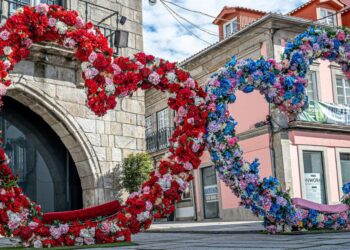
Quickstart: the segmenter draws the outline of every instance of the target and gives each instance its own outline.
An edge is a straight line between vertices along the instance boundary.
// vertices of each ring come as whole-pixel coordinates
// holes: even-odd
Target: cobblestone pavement
[[[120,249],[155,249],[159,250],[162,249],[215,249],[297,249],[350,249],[350,232],[344,233],[311,234],[297,235],[269,235],[258,233],[251,233],[247,232],[243,233],[238,233],[234,232],[229,234],[188,233],[144,233],[134,236],[133,241],[140,245],[131,247],[125,247]]]
[[[128,250],[158,250],[167,249],[171,250],[180,249],[184,250],[187,249],[248,249],[334,249],[350,249],[350,232],[327,233],[311,234],[289,235],[269,235],[260,233],[262,228],[260,223],[254,222],[211,222],[209,223],[175,223],[153,224],[150,231],[133,236],[133,242],[137,243],[137,246],[123,247],[117,249]],[[0,237],[0,247],[6,247],[11,246],[11,241]],[[100,250],[110,250],[116,248],[93,248]]]

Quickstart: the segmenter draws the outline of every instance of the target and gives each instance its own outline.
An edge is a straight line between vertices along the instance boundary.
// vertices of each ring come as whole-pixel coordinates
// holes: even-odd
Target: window
[[[232,34],[237,32],[238,30],[238,20],[236,16],[232,21],[229,22],[224,25],[224,36],[225,38],[230,36]]]
[[[219,192],[217,182],[216,172],[214,167],[206,167],[201,169],[202,175],[202,187],[203,197],[204,215],[205,219],[218,218],[219,216]]]
[[[303,153],[304,175],[305,199],[318,203],[326,203],[325,179],[324,175],[323,158],[323,151],[302,151]]]
[[[12,0],[10,4],[10,8],[9,9],[10,13],[14,13],[18,8],[28,5],[36,5],[40,3],[45,3],[50,5],[54,4],[61,5],[63,4],[63,0]]]
[[[336,26],[337,24],[337,20],[336,11],[331,10],[327,9],[320,9],[320,18],[319,22],[332,26]]]
[[[231,23],[227,23],[229,24],[225,24],[225,29],[224,27],[225,35],[224,33],[225,38],[230,36],[231,34]]]
[[[310,101],[316,101],[318,100],[318,96],[317,79],[317,75],[316,71],[310,71],[308,75],[307,74],[308,86],[306,89],[306,93]]]
[[[346,183],[350,182],[350,153],[340,153],[340,163],[341,169],[342,185],[346,184]]]
[[[186,189],[182,194],[182,201],[190,200],[191,198],[191,184],[192,186],[191,182]]]
[[[162,110],[158,112],[157,113],[157,130],[159,131],[161,130],[169,127],[169,119],[168,108]]]
[[[145,132],[146,136],[151,134],[153,130],[152,127],[152,116],[149,116],[145,118]]]
[[[345,78],[345,76],[337,76],[336,79],[336,86],[337,102],[340,104],[350,105],[350,81]]]
[[[232,22],[232,33],[236,33],[238,30],[238,19],[236,18],[234,18]]]

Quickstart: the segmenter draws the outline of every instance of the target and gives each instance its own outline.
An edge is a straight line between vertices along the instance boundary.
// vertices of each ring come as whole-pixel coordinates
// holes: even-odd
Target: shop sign
[[[321,188],[321,181],[320,174],[318,173],[305,173],[304,175],[305,191],[306,195],[306,199],[317,203],[322,203]]]

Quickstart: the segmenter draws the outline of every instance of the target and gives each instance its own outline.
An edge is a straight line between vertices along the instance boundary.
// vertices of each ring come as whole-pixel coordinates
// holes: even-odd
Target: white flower
[[[88,238],[91,237],[90,233],[88,229],[81,229],[80,232],[79,236],[84,238]]]
[[[141,222],[143,222],[150,218],[150,212],[148,211],[144,211],[146,212],[141,212],[141,213],[137,215],[137,220]]]
[[[82,71],[84,71],[88,68],[90,67],[88,66],[92,65],[88,62],[83,62],[81,65]]]
[[[250,169],[250,167],[248,163],[246,162],[245,162],[242,167],[243,170],[245,171],[249,171]]]
[[[0,202],[0,209],[3,209],[5,207],[4,203]]]
[[[79,237],[75,238],[75,244],[76,246],[80,246],[84,244],[84,239],[82,237]]]
[[[166,75],[166,77],[169,81],[169,83],[174,83],[176,79],[176,74],[173,72],[168,72]]]
[[[60,21],[57,21],[55,26],[58,31],[59,34],[66,34],[66,33],[68,29],[67,25],[64,23]]]
[[[19,7],[21,8],[16,9],[16,14],[19,15],[17,14],[22,14],[24,11],[23,7]]]
[[[41,240],[35,240],[33,244],[34,248],[42,248],[43,246]]]
[[[119,231],[120,231],[120,230],[119,226],[115,223],[111,223],[110,231],[111,233],[115,233]]]
[[[164,178],[159,178],[158,183],[161,187],[164,190],[162,191],[166,191],[169,190],[171,186],[172,176],[171,174],[166,174],[162,177]]]
[[[6,55],[10,55],[12,52],[12,48],[8,46],[5,46],[3,49],[4,54]]]
[[[115,88],[114,84],[106,84],[105,90],[106,94],[110,95],[114,94],[115,90]]]
[[[7,213],[9,219],[8,226],[10,230],[14,230],[15,229],[20,225],[21,219],[20,214],[16,213],[14,213],[10,210],[8,210]]]

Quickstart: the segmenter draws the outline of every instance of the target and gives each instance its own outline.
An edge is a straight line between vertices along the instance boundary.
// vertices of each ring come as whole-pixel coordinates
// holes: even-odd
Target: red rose
[[[26,240],[30,238],[31,237],[33,233],[31,229],[28,227],[22,227],[20,233],[20,237]]]

